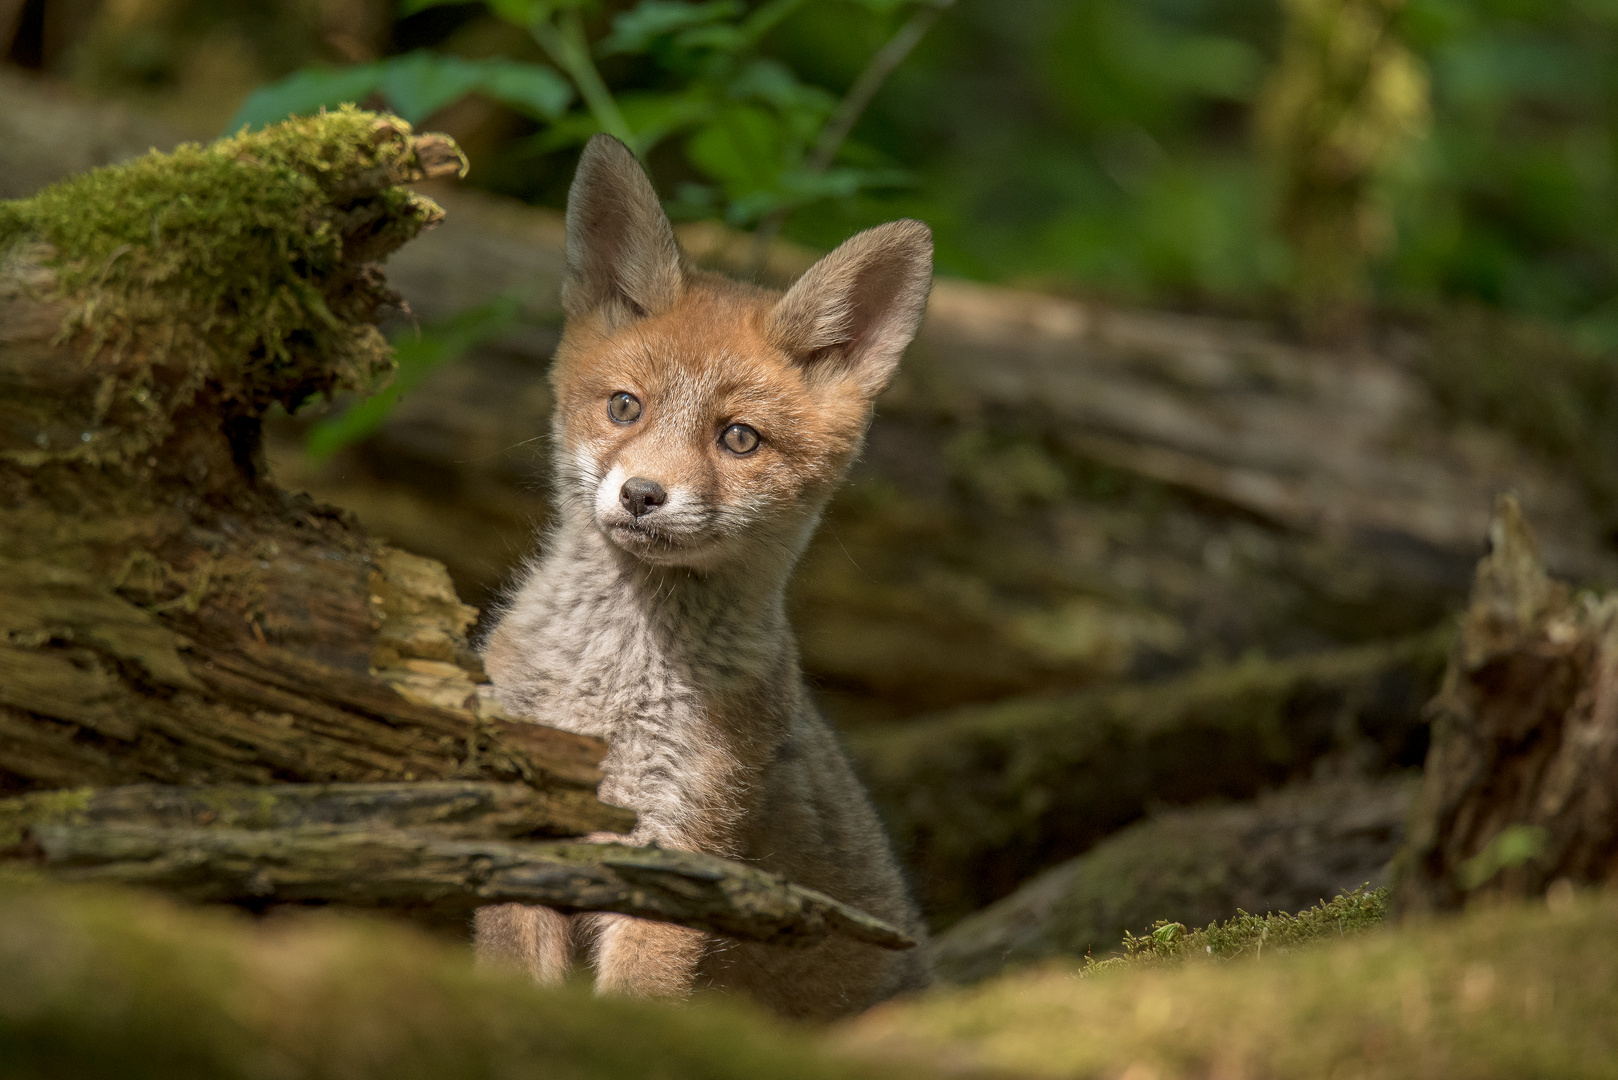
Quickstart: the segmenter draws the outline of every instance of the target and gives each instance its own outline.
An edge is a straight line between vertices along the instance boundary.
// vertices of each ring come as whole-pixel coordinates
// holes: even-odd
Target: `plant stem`
[[[568,10],[558,15],[559,26],[548,17],[534,22],[530,28],[532,34],[549,56],[572,80],[600,128],[626,143],[638,154],[640,149],[635,136],[593,62],[584,34],[582,21],[577,11]]]
[[[955,0],[932,0],[918,8],[905,23],[869,60],[824,126],[805,162],[804,171],[810,175],[818,175],[827,169],[882,85]],[[751,272],[757,276],[767,263],[769,249],[784,222],[785,209],[777,209],[764,216],[755,232],[750,265]]]

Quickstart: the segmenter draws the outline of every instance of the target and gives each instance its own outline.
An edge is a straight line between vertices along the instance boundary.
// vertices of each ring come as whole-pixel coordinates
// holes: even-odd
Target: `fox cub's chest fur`
[[[803,703],[791,641],[777,596],[729,595],[730,590],[679,568],[646,567],[626,560],[599,537],[565,524],[553,540],[553,549],[534,569],[491,639],[487,658],[507,710],[549,725],[607,739],[610,748],[599,793],[603,800],[637,809],[636,840],[727,855],[742,855],[733,829],[742,815],[741,796],[788,734],[793,710]]]
[[[564,335],[554,364],[557,525],[491,633],[484,658],[503,705],[517,715],[608,740],[601,796],[638,812],[632,840],[752,860],[921,935],[918,918],[873,810],[836,740],[809,700],[783,604],[786,582],[837,483],[858,451],[874,398],[888,382],[921,317],[930,278],[931,237],[918,222],[897,222],[860,234],[821,261],[784,295],[689,270],[654,193],[628,148],[600,135],[587,147],[569,196]],[[924,950],[895,953],[837,938],[806,950],[735,942],[664,924],[610,915],[567,918],[545,909],[505,905],[478,912],[479,955],[520,961],[544,981],[561,978],[574,951],[588,950],[600,990],[677,995],[705,985],[740,988],[788,1015],[829,1018],[926,982]]]

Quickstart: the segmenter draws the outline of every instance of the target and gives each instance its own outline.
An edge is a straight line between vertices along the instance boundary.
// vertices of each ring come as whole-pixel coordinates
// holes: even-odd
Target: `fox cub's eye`
[[[760,442],[760,437],[756,430],[744,424],[733,424],[724,430],[721,436],[721,443],[734,454],[745,455],[756,449]]]
[[[626,392],[618,392],[609,397],[608,408],[609,417],[615,422],[622,424],[629,424],[634,422],[642,415],[642,406],[638,398]]]

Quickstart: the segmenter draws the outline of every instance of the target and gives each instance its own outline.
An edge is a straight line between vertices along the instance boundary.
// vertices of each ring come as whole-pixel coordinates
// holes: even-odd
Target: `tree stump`
[[[1412,818],[1409,847],[1401,854],[1396,899],[1406,911],[1453,909],[1478,896],[1533,896],[1555,884],[1590,885],[1618,880],[1618,594],[1575,596],[1566,586],[1549,578],[1515,499],[1501,497],[1490,532],[1492,551],[1479,563],[1471,600],[1440,693],[1431,704],[1433,739]]]

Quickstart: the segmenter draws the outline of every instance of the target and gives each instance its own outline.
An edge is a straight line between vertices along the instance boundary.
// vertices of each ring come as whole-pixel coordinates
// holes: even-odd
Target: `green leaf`
[[[1486,844],[1484,848],[1458,868],[1456,877],[1462,889],[1471,890],[1483,885],[1501,871],[1517,867],[1541,857],[1548,847],[1549,831],[1540,826],[1512,825],[1503,829]]]
[[[543,119],[553,120],[564,114],[574,98],[573,86],[552,68],[540,64],[500,59],[489,59],[481,62],[482,71],[477,88],[493,99]]]
[[[358,101],[379,92],[392,110],[409,122],[417,123],[471,91],[481,91],[500,102],[547,120],[563,114],[574,96],[571,85],[552,69],[543,65],[496,58],[474,60],[422,51],[417,51],[382,61],[343,69],[302,71],[254,92],[230,124],[232,132],[244,124],[256,127],[327,107]]]
[[[344,447],[359,442],[379,429],[404,395],[419,385],[431,372],[457,359],[477,345],[503,335],[514,325],[520,312],[520,303],[515,297],[501,296],[486,304],[471,308],[436,324],[397,336],[393,344],[397,365],[393,381],[386,389],[352,405],[338,416],[321,421],[312,428],[305,440],[305,453],[314,461],[326,461]]]
[[[781,124],[770,112],[752,105],[740,104],[726,107],[686,142],[687,157],[698,170],[721,185],[732,200],[773,187],[783,165],[784,140]]]
[[[694,27],[674,35],[672,43],[676,48],[689,53],[714,53],[729,54],[739,52],[754,43],[739,26],[728,23],[715,23],[709,25]]]
[[[813,139],[836,106],[836,98],[824,89],[802,82],[788,67],[775,60],[759,58],[747,63],[728,86],[730,97],[744,101],[751,100],[769,105],[776,111],[792,138],[808,144]]]
[[[404,119],[415,124],[441,108],[454,102],[479,85],[482,74],[480,63],[461,58],[422,51],[417,51],[383,61],[382,93],[392,109]]]
[[[706,28],[713,24],[735,19],[742,13],[742,5],[734,0],[716,0],[706,3],[690,3],[683,0],[642,0],[635,7],[616,16],[610,34],[599,43],[599,55],[632,54],[644,53],[656,40],[696,27]]]
[[[309,69],[297,72],[277,82],[259,88],[250,95],[227,125],[226,133],[234,133],[244,127],[259,128],[285,119],[289,116],[317,112],[320,108],[360,101],[379,90],[383,77],[382,65],[374,63],[339,69]]]

